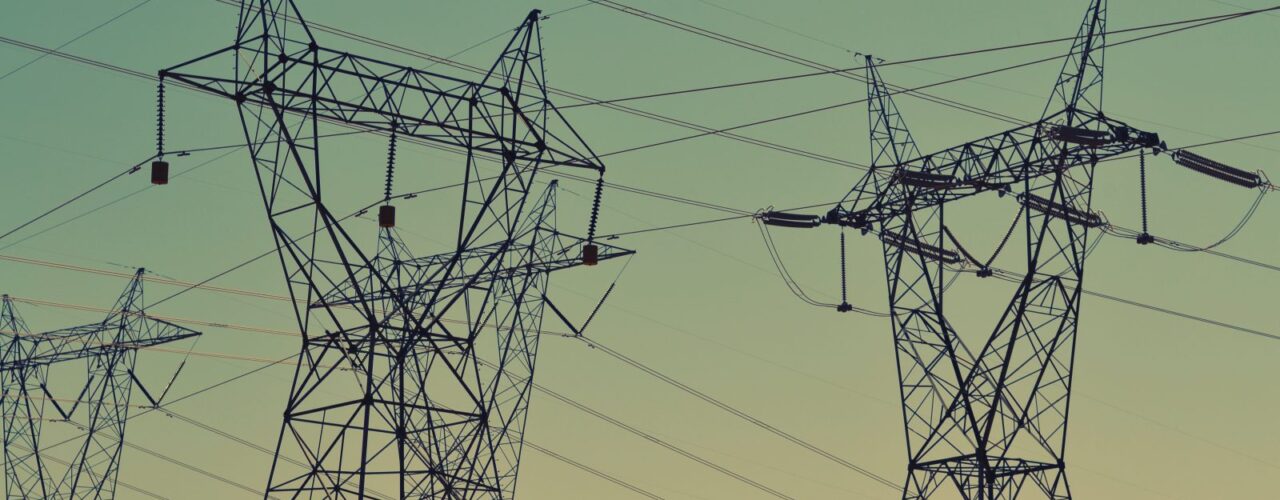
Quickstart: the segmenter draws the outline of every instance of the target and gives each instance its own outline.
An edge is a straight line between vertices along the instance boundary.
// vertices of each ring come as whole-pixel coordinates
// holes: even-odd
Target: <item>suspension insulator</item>
[[[1178,164],[1203,174],[1238,185],[1249,188],[1259,187],[1263,181],[1260,175],[1235,168],[1184,150],[1178,150],[1172,155],[1174,162]]]
[[[762,214],[760,218],[762,222],[768,225],[795,228],[811,228],[819,226],[821,222],[819,217],[815,215],[799,214],[794,214],[783,212],[770,211]]]
[[[1101,146],[1112,142],[1112,136],[1110,132],[1106,131],[1100,131],[1075,127],[1057,126],[1049,129],[1049,137],[1055,140],[1075,144],[1087,146]]]
[[[956,252],[890,232],[883,232],[881,238],[885,243],[903,250],[909,252],[916,254],[931,260],[938,261],[948,264],[958,264],[961,260],[961,256]]]
[[[599,258],[599,249],[597,245],[592,243],[588,243],[583,246],[582,263],[587,266],[593,266],[598,264]]]
[[[395,215],[395,207],[391,205],[384,205],[379,207],[378,220],[379,226],[383,228],[392,228],[396,226]]]
[[[939,174],[902,169],[897,169],[894,174],[895,179],[902,184],[919,188],[936,189],[943,189],[952,187],[956,184],[954,178],[950,176]]]
[[[166,185],[169,181],[169,165],[168,161],[158,160],[151,163],[151,183],[154,185]]]
[[[1084,211],[1062,204],[1053,202],[1033,194],[1022,194],[1023,204],[1027,207],[1049,216],[1061,219],[1090,228],[1095,228],[1104,224],[1103,218],[1098,214]]]

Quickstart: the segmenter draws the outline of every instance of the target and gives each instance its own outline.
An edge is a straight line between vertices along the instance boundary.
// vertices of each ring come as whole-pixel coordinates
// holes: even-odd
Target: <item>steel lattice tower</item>
[[[594,242],[595,212],[585,240],[556,230],[554,189],[530,205],[531,191],[539,169],[556,166],[605,171],[602,163],[547,99],[537,11],[528,14],[483,80],[472,82],[325,48],[315,41],[292,0],[244,2],[235,44],[161,72],[161,77],[236,101],[272,230],[304,340],[269,479],[266,495],[308,498],[359,498],[381,496],[405,498],[504,499],[513,498],[549,272],[632,253]],[[352,236],[322,198],[320,122],[385,133],[395,139],[425,141],[465,153],[465,181],[453,251],[414,258],[393,230],[394,210],[384,205],[375,249]],[[501,173],[485,177],[479,167],[484,160],[498,164]],[[391,199],[389,171],[386,199]]]
[[[922,499],[947,489],[973,500],[1011,499],[1025,493],[1052,499],[1070,499],[1064,457],[1075,342],[1089,230],[1105,222],[1090,207],[1094,167],[1098,161],[1140,148],[1164,149],[1158,137],[1105,116],[1102,111],[1103,55],[1106,11],[1105,0],[1092,1],[1040,121],[928,155],[921,155],[871,57],[866,58],[873,167],[822,221],[876,233],[882,241],[909,459],[903,499]],[[947,203],[988,191],[1015,194],[1025,231],[1027,272],[984,343],[973,351],[946,319],[943,290],[947,275],[956,271],[962,255],[948,248],[944,211]],[[989,277],[991,270],[983,266],[977,275]]]
[[[146,315],[143,300],[143,270],[139,269],[106,318],[101,322],[32,335],[14,309],[12,301],[6,295],[0,310],[0,326],[3,342],[0,369],[3,415],[6,493],[9,498],[114,498],[131,398],[136,387],[151,406],[158,405],[168,387],[161,391],[148,390],[138,377],[137,350],[196,337],[200,333]],[[71,421],[74,417],[85,413],[81,445],[61,476],[54,476],[40,446],[41,425],[50,406],[61,420]],[[83,386],[70,403],[51,394],[49,370],[52,365],[69,363],[78,360],[87,361],[87,374]]]

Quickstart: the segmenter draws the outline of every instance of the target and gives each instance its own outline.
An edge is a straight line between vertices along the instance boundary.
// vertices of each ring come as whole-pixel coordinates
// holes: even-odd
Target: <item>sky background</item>
[[[614,243],[638,250],[587,336],[896,483],[904,477],[905,452],[889,327],[886,320],[807,306],[788,293],[751,221],[741,220],[627,236]],[[1268,497],[1280,468],[1278,341],[1086,296],[1081,320],[1067,460],[1077,498],[1183,499]],[[198,282],[272,247],[246,153],[233,150],[171,158],[176,175],[169,186],[149,189],[145,171],[128,176],[0,242],[0,254],[120,272],[143,265],[161,277]],[[895,60],[1074,35],[1086,1],[881,2],[724,0],[627,0],[635,7],[834,66],[857,66],[852,51]],[[154,83],[50,56],[0,79],[0,229],[5,231],[150,155],[154,149]],[[1107,114],[1161,135],[1172,147],[1276,130],[1278,16],[1260,15],[1114,48],[1106,53]],[[574,339],[543,337],[536,380],[561,394],[797,499],[894,498],[894,491],[672,388]],[[549,85],[596,98],[610,98],[806,72],[805,68],[588,4],[550,17],[542,31]],[[750,211],[836,200],[862,172],[713,136],[606,157],[609,181]],[[1089,261],[1087,289],[1276,334],[1277,272],[1204,254],[1180,253],[1105,236]],[[762,499],[761,492],[546,396],[534,394],[526,437],[537,444],[670,499]],[[347,1],[302,1],[307,19],[444,57],[515,27],[532,7],[553,12],[582,5],[576,1]],[[237,9],[211,0],[154,0],[62,49],[66,52],[147,73],[231,44]],[[866,88],[855,80],[826,76],[631,103],[641,109],[712,127],[723,127],[862,98]],[[1152,233],[1196,245],[1216,241],[1238,222],[1257,194],[1188,171],[1161,157],[1149,159]],[[274,447],[292,368],[282,364],[173,406],[172,411],[262,447]],[[271,456],[183,421],[153,413],[129,422],[128,442],[255,489],[264,486]],[[6,5],[0,36],[54,48],[138,3],[131,0],[52,0]],[[865,105],[854,105],[739,131],[745,135],[860,163],[869,161]],[[108,308],[125,284],[123,279],[0,260],[0,290],[20,298]],[[1060,64],[1054,62],[931,89],[934,94],[1027,120],[1038,117]],[[150,311],[156,315],[285,331],[296,329],[287,303],[193,290]],[[235,107],[229,102],[170,88],[168,144],[174,150],[243,143]],[[332,203],[347,211],[380,196],[385,139],[359,135],[330,142],[326,180],[344,187]],[[125,449],[121,480],[168,498],[242,498],[252,494],[134,448]],[[839,291],[836,231],[774,231],[785,264],[813,296],[835,302]],[[639,497],[533,450],[525,450],[518,491],[523,499]],[[596,152],[616,151],[693,132],[595,106],[564,111]],[[900,95],[897,102],[923,151],[935,150],[1008,128],[994,120]],[[613,190],[605,193],[600,232],[607,234],[720,217],[723,213]],[[915,86],[1066,52],[1066,43],[885,68],[881,74],[893,84]],[[988,332],[1014,285],[964,275],[947,294],[954,321],[972,346]],[[1110,29],[1272,6],[1262,1],[1113,0]],[[400,203],[402,233],[418,254],[437,252],[452,234],[446,213],[459,194],[447,191]],[[1122,227],[1139,226],[1136,159],[1099,165],[1094,206]],[[948,211],[951,227],[976,254],[990,253],[1016,210],[989,196]],[[276,360],[298,351],[297,338],[192,324],[205,333],[195,351]],[[879,242],[849,235],[850,301],[872,310],[887,307]],[[407,144],[401,148],[398,191],[446,184],[462,171],[456,156]],[[623,268],[618,261],[554,275],[554,289],[580,318]],[[1248,226],[1221,251],[1277,264],[1279,205],[1267,198]],[[1207,156],[1279,179],[1280,135],[1198,149]],[[262,365],[253,361],[193,355],[173,390],[178,396]],[[278,294],[285,292],[277,261],[264,259],[213,282],[220,286]],[[95,321],[98,313],[21,303],[21,311],[35,332]],[[570,232],[585,228],[591,186],[565,181],[559,218]],[[320,44],[419,67],[431,64],[320,33]],[[457,55],[461,62],[487,67],[506,39],[502,37]],[[0,45],[0,75],[40,55],[11,45]],[[181,360],[180,353],[146,352],[138,364],[164,372]],[[153,301],[179,288],[149,283]],[[996,265],[1019,271],[1016,250]],[[69,426],[50,423],[50,436]]]

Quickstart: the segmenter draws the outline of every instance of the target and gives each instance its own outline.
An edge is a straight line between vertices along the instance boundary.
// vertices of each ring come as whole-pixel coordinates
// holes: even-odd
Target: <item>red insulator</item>
[[[379,226],[383,228],[391,228],[395,227],[395,207],[391,205],[384,205],[379,207],[378,220]]]
[[[169,178],[169,163],[162,160],[152,161],[151,168],[151,183],[154,185],[163,185],[168,184]]]
[[[587,266],[593,266],[598,264],[598,257],[599,249],[597,245],[590,243],[583,245],[582,263]]]

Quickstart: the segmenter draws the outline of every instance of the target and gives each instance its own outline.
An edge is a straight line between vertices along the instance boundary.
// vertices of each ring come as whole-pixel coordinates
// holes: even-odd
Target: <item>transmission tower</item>
[[[605,167],[547,98],[537,11],[528,14],[483,80],[472,82],[319,46],[292,0],[243,2],[235,44],[161,72],[160,77],[236,101],[271,228],[304,339],[265,494],[298,498],[360,498],[376,496],[454,499],[513,498],[532,377],[549,273],[633,253],[593,241]],[[392,185],[397,139],[428,143],[463,153],[466,176],[452,251],[414,258],[397,235]],[[382,133],[391,138],[376,247],[360,242],[321,196],[320,122]],[[539,169],[556,166],[588,169],[600,173],[586,239],[569,236],[556,229],[554,188],[534,202],[529,195]],[[481,162],[497,163],[499,175],[482,176]]]
[[[143,300],[143,270],[139,269],[105,319],[101,322],[38,334],[31,334],[6,295],[0,308],[0,328],[3,332],[0,360],[0,381],[2,392],[6,493],[9,498],[114,498],[131,398],[136,387],[151,407],[158,405],[177,376],[177,371],[162,390],[147,389],[138,375],[137,350],[200,336],[199,332],[146,316]],[[52,474],[40,443],[41,425],[50,406],[61,421],[76,421],[83,430],[78,451],[60,476]],[[51,390],[49,369],[54,365],[64,366],[75,360],[85,360],[88,372],[74,398],[57,398]]]
[[[902,498],[923,500],[938,492],[973,500],[1013,499],[1022,494],[1058,500],[1071,498],[1065,467],[1066,432],[1085,259],[1090,230],[1106,223],[1090,206],[1095,164],[1135,150],[1161,152],[1167,149],[1156,134],[1139,130],[1103,114],[1102,95],[1106,0],[1092,0],[1039,121],[930,154],[921,154],[871,56],[866,57],[872,167],[839,204],[822,217],[773,212],[762,214],[763,223],[788,227],[813,227],[826,223],[873,233],[882,241],[908,456],[907,478]],[[946,204],[989,191],[1014,196],[1025,232],[1027,270],[990,334],[976,351],[970,348],[946,318],[943,294],[947,276],[972,262],[979,277],[992,276],[991,263],[974,260],[952,236],[943,217]],[[1174,151],[1174,162],[1245,187],[1260,187],[1261,177],[1182,151]],[[1137,242],[1149,243],[1153,238],[1144,232]],[[853,309],[846,301],[837,309],[843,312]]]

